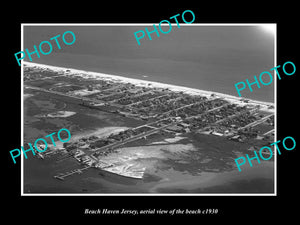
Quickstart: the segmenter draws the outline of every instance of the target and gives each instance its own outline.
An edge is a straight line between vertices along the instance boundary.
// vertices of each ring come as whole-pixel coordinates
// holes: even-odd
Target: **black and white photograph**
[[[26,223],[114,223],[114,219],[123,223],[138,221],[173,222],[191,222],[216,224],[216,219],[223,223],[239,223],[243,221],[259,223],[276,221],[282,218],[290,220],[297,216],[297,208],[293,203],[297,195],[298,154],[297,145],[297,61],[296,6],[290,3],[274,4],[266,7],[261,3],[217,3],[188,7],[174,2],[166,7],[149,2],[140,2],[134,6],[127,1],[124,6],[114,1],[112,8],[101,3],[75,2],[42,2],[38,4],[22,2],[6,8],[9,13],[3,14],[2,50],[3,61],[1,110],[3,121],[2,149],[4,161],[2,187],[6,187],[3,216],[10,220],[19,217]]]
[[[246,154],[251,158],[264,146],[268,146],[274,142],[275,124],[274,82],[266,74],[255,84],[255,74],[258,80],[259,74],[276,66],[275,61],[276,24],[183,24],[178,27],[176,23],[171,25],[172,32],[164,34],[159,30],[158,25],[145,24],[137,25],[100,24],[62,25],[23,24],[23,37],[25,56],[22,66],[23,70],[23,143],[33,143],[35,155],[28,153],[28,159],[23,160],[23,190],[25,194],[183,194],[275,194],[275,176],[274,150],[262,149],[261,158],[248,160]],[[241,98],[234,85],[242,81],[247,85],[246,78],[250,84],[244,90],[238,86]],[[140,46],[133,34],[138,31],[150,36],[139,40]],[[62,127],[69,131],[69,141],[65,142],[68,137],[66,131],[58,132]],[[161,29],[165,31],[171,27],[166,23]],[[62,135],[63,142],[58,139],[58,133]],[[54,133],[52,142],[48,135]],[[37,52],[33,52],[36,45]]]

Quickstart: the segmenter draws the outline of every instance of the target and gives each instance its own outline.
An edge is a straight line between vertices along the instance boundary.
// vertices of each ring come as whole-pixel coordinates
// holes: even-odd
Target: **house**
[[[88,91],[93,91],[93,89],[92,85],[88,85],[87,88]]]
[[[252,146],[247,149],[250,151],[255,151],[256,149]]]
[[[192,131],[188,128],[184,128],[184,132],[187,133],[191,132]]]

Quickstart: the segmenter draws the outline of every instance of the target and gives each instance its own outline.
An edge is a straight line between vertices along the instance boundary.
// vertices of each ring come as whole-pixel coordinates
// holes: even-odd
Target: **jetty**
[[[64,178],[70,176],[74,174],[82,174],[82,171],[86,170],[92,167],[93,166],[86,166],[84,167],[79,169],[75,169],[68,172],[63,173],[59,173],[59,174],[54,176],[54,178],[61,180],[64,180]]]

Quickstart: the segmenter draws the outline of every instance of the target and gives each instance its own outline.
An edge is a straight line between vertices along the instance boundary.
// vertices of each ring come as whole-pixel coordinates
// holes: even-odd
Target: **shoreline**
[[[59,73],[62,75],[56,74],[50,74],[50,77],[53,76],[50,83],[54,85],[60,81],[55,80],[55,77],[74,77],[89,79],[87,78],[92,78],[96,80],[100,80],[101,79],[114,82],[127,83],[131,83],[137,86],[143,86],[151,88],[167,88],[171,91],[179,92],[183,91],[185,93],[193,95],[200,95],[207,96],[211,98],[216,98],[221,97],[229,102],[233,102],[244,105],[258,104],[267,110],[267,108],[273,103],[269,102],[265,102],[261,101],[251,100],[247,103],[240,101],[246,99],[216,92],[208,91],[197,89],[174,85],[156,82],[142,80],[140,79],[128,78],[116,75],[108,74],[97,72],[90,72],[85,70],[81,70],[63,67],[50,66],[45,64],[32,63],[28,62],[23,62],[29,67],[37,67],[43,71],[45,69],[49,69]],[[232,181],[235,181],[231,176],[235,177],[238,172],[231,173],[223,172],[222,171],[220,175],[216,175],[220,172],[204,172],[199,176],[193,177],[183,174],[183,176],[187,176],[187,179],[184,178],[182,182],[181,180],[182,176],[181,176],[180,172],[174,172],[169,173],[169,170],[164,171],[163,169],[157,173],[152,171],[152,175],[155,177],[160,177],[160,175],[167,177],[163,179],[168,179],[168,175],[172,177],[168,180],[162,180],[162,182],[159,180],[149,181],[156,185],[151,187],[149,184],[141,185],[137,187],[137,190],[147,190],[151,194],[155,193],[159,193],[163,194],[164,191],[168,191],[170,188],[174,190],[182,188],[186,190],[187,193],[191,191],[195,191],[195,195],[200,194],[202,189],[207,190],[211,190],[208,188],[212,188],[219,187],[218,185],[225,185],[225,189],[229,187],[233,190],[237,190],[236,194],[240,194],[238,184],[234,184],[231,186]],[[98,178],[97,176],[101,173],[110,173],[116,176],[116,180],[118,180],[118,176],[125,177],[125,179],[128,179],[126,175],[114,171],[110,171],[103,169],[99,169],[101,170],[95,172],[94,175],[83,180],[90,179],[99,179],[102,185],[102,177]],[[113,179],[110,184],[109,182],[106,188],[105,185],[99,193],[104,193],[112,187],[114,192],[118,194],[119,180],[115,186],[115,182]],[[107,127],[104,127],[105,130],[97,129],[93,132],[98,135],[103,133],[107,134],[111,129]],[[225,165],[213,162],[213,169],[210,170],[212,171],[222,170],[218,168],[223,168]],[[131,191],[135,191],[135,189],[125,184],[121,183],[120,190],[123,189]],[[173,145],[176,145],[176,141],[172,144],[172,140],[168,145],[172,146],[172,150],[175,149]],[[80,187],[78,190],[74,190],[74,193],[80,194],[81,190]],[[135,146],[131,147],[126,148],[133,148],[144,149],[140,146]],[[124,147],[122,152],[126,155],[123,156],[124,160],[129,156],[125,154]],[[28,94],[20,93],[25,99]],[[122,170],[128,167],[120,167],[120,166],[116,168]],[[47,76],[47,72],[45,77],[42,75],[38,78],[42,80],[42,79]],[[262,174],[261,170],[257,170],[257,174]],[[148,159],[141,156],[141,159],[146,161]],[[155,148],[159,147],[159,145],[154,145],[150,144]],[[154,154],[156,151],[145,151]],[[215,156],[206,155],[212,158],[209,160],[212,160]],[[211,140],[204,143],[210,145]],[[127,162],[126,165],[131,165],[131,162]],[[68,184],[61,186],[67,188]],[[203,184],[202,180],[204,177],[205,184]],[[151,149],[147,145],[146,150]],[[185,148],[180,147],[180,151]],[[83,182],[82,187],[86,187]],[[186,164],[183,160],[182,165]],[[37,184],[40,182],[35,179]],[[56,183],[53,180],[54,187]],[[223,143],[219,141],[215,143]],[[163,153],[167,150],[163,149]],[[217,150],[215,154],[219,154]],[[204,152],[200,154],[208,154]],[[225,174],[225,178],[221,177]],[[89,187],[89,191],[93,192]],[[174,155],[178,153],[175,151]],[[171,163],[170,163],[170,165],[176,165]],[[53,192],[57,192],[55,189]],[[226,192],[222,193],[226,195]],[[172,157],[169,159],[173,160]],[[140,193],[138,192],[132,192],[135,193]],[[24,64],[22,68],[24,69]],[[39,74],[43,74],[41,73],[37,72]],[[253,186],[253,187],[255,191],[255,187]],[[214,96],[210,95],[214,94]],[[182,167],[178,167],[179,169]],[[200,141],[204,142],[203,140]]]
[[[276,105],[272,102],[261,101],[247,98],[243,97],[239,97],[231,95],[218,92],[204,90],[169,84],[158,82],[144,80],[132,78],[129,78],[117,75],[112,74],[108,74],[97,72],[82,70],[75,69],[66,67],[60,67],[43,64],[24,61],[21,65],[25,64],[30,67],[35,67],[33,66],[39,67],[44,69],[48,68],[54,71],[64,72],[68,69],[70,75],[74,74],[81,73],[85,75],[94,76],[94,78],[100,77],[108,80],[127,83],[131,83],[138,86],[145,86],[149,87],[151,85],[152,88],[167,88],[172,91],[179,92],[183,92],[187,94],[196,95],[201,95],[208,96],[215,95],[216,97],[220,97],[225,99],[232,103],[239,104],[255,104],[262,105],[265,107],[273,106]],[[249,102],[245,103],[240,100],[245,100]]]

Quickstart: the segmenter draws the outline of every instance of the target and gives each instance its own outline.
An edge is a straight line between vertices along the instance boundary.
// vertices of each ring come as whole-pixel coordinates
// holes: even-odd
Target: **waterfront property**
[[[36,152],[41,153],[46,151],[48,147],[48,144],[46,140],[42,138],[39,138],[35,140],[34,144],[35,150],[30,142],[25,146],[27,147],[29,146],[30,148],[25,150],[23,146],[21,146],[22,151],[26,159],[27,159],[27,152],[31,151],[34,156]],[[68,142],[71,138],[71,134],[69,130],[65,128],[63,128],[59,130],[57,134],[57,138],[63,143],[64,143]],[[16,164],[15,158],[19,157],[21,155],[21,151],[18,149],[14,149],[10,151],[10,154],[13,160],[14,164]],[[44,137],[50,137],[51,140],[54,147],[56,146],[55,139],[54,141],[53,135],[56,133],[54,132]],[[66,140],[62,139],[60,134],[63,130],[64,131],[68,134],[68,138]],[[45,144],[39,144],[39,147],[37,146],[39,141],[41,141]],[[13,152],[17,152],[17,155],[14,155]],[[63,136],[65,136],[64,134]]]
[[[40,56],[39,52],[42,54],[44,55],[48,55],[52,52],[53,48],[51,43],[48,41],[43,41],[39,44],[39,51],[36,46],[37,45],[33,45],[34,51],[30,52],[29,52],[28,48],[26,48],[26,53],[24,51],[21,51],[14,54],[19,66],[21,66],[20,62],[21,60],[26,58],[26,54],[27,52],[27,55],[30,61],[32,61],[32,55],[36,54],[39,59],[40,57]],[[63,43],[65,43],[67,45],[71,45],[75,43],[76,39],[75,34],[71,31],[67,31],[63,33],[62,37]],[[60,36],[60,34],[57,35],[49,39],[51,40],[55,40],[55,42],[57,46],[58,49],[61,49],[60,43],[59,43],[58,39]],[[71,42],[67,41],[66,40],[65,36],[67,35],[65,34],[71,34],[73,40]],[[45,44],[47,45],[46,50],[48,52],[45,52],[45,48],[44,46],[42,49],[43,44],[45,46]],[[20,54],[22,54],[22,57],[18,58],[19,53]],[[68,38],[67,39],[68,41]]]
[[[181,170],[189,170],[188,163],[191,171],[196,168],[205,171],[230,171],[236,168],[232,161],[236,156],[231,147],[236,145],[241,149],[256,149],[274,142],[274,104],[259,102],[246,99],[241,99],[216,93],[201,91],[195,91],[185,88],[174,88],[170,85],[151,83],[113,77],[96,75],[91,73],[63,68],[56,68],[28,63],[24,64],[24,89],[39,106],[41,100],[50,97],[62,103],[59,109],[52,109],[42,113],[38,109],[33,114],[35,119],[44,120],[49,124],[56,124],[57,120],[62,121],[72,127],[77,136],[72,141],[63,145],[65,152],[54,161],[60,163],[73,158],[81,167],[57,174],[55,178],[62,180],[71,175],[78,174],[91,168],[124,177],[141,180],[154,169],[158,161],[170,160]],[[126,128],[101,134],[82,132],[83,126],[95,126],[95,119],[86,119],[86,114],[93,114],[95,118],[106,115],[110,122],[125,121]],[[203,137],[221,140],[227,147],[222,151],[226,154],[219,156],[219,151],[208,153],[218,155],[212,158],[203,158],[202,152],[193,145],[201,145]],[[41,157],[47,158],[47,153],[40,153]]]
[[[182,14],[181,16],[184,23],[189,24],[193,23],[195,20],[195,14],[190,10],[185,10]],[[161,20],[158,26],[161,33],[166,34],[171,32],[172,28],[170,21],[166,20]],[[143,30],[139,30],[134,33],[134,35],[139,46],[141,44],[139,40],[145,37],[145,33]],[[151,34],[154,33],[156,33],[157,37],[161,37],[157,28],[153,23],[154,30],[150,31],[146,27],[145,30],[148,36],[149,40],[152,40]],[[177,18],[181,14],[177,14],[173,16],[168,19],[174,19],[176,23],[178,28],[180,28],[180,25]],[[164,31],[161,26],[162,23],[168,23],[169,26],[168,31]],[[186,12],[187,13],[190,13],[192,16],[193,17],[191,21],[187,21],[185,17]],[[136,34],[141,33],[140,37]]]
[[[259,151],[259,155],[261,159],[266,161],[271,159],[272,158],[274,154],[273,149],[267,146],[263,146]],[[289,151],[295,149],[296,145],[296,142],[294,138],[289,136],[288,136],[283,139],[282,144],[285,149]],[[248,154],[246,154],[246,156],[250,166],[252,167],[253,165],[251,161],[256,159],[258,163],[259,164],[260,164],[260,160],[258,156],[256,151],[252,148],[253,149],[249,149],[254,153],[255,156],[251,158],[250,159]],[[240,166],[245,164],[246,162],[246,158],[244,157],[238,157],[240,158],[236,158],[235,161],[239,171],[241,171]],[[278,152],[278,154],[281,155],[281,153],[280,149],[278,145],[281,141],[279,140],[270,144],[271,146],[275,145]],[[287,139],[288,139],[292,140],[293,144],[293,146],[291,147],[287,147],[285,143]],[[243,161],[239,163],[239,160],[242,159]],[[268,156],[267,158],[264,156]]]

